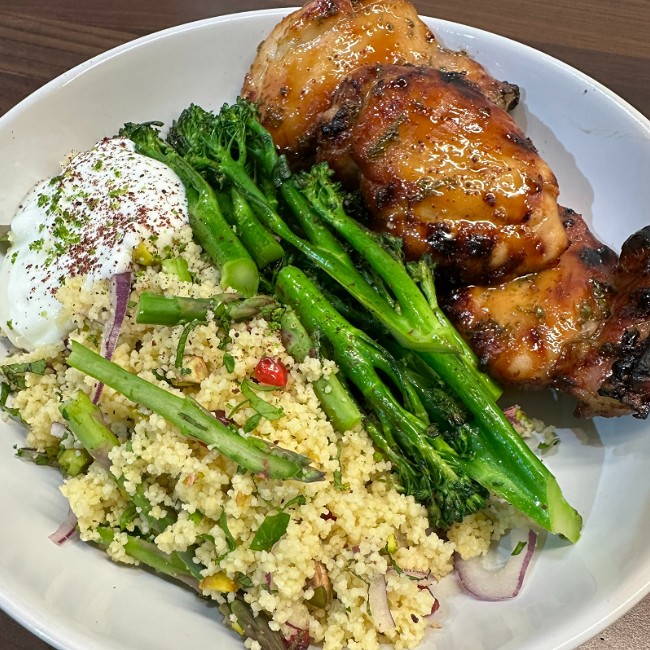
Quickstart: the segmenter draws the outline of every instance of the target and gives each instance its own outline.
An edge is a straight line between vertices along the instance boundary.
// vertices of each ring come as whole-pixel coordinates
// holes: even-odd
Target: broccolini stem
[[[282,219],[268,204],[265,197],[252,180],[237,167],[231,173],[229,165],[222,165],[223,171],[249,201],[251,205],[261,219],[271,230],[298,250],[337,281],[383,322],[395,337],[407,347],[420,350],[433,350],[439,352],[457,353],[458,349],[454,342],[450,343],[442,336],[437,322],[430,320],[424,323],[421,315],[410,307],[406,307],[404,311],[398,312],[371,286],[359,272],[338,242],[334,247],[327,246],[331,236],[312,243],[296,235]],[[303,210],[296,214],[299,220],[311,220],[313,232],[317,232],[317,225],[313,221],[315,214],[311,211],[307,212]],[[410,281],[411,285],[419,295],[419,300],[427,307],[427,302],[414,283]]]
[[[278,273],[276,287],[279,297],[293,308],[308,331],[317,332],[331,345],[332,354],[340,369],[362,394],[366,403],[379,421],[384,435],[390,432],[401,451],[418,467],[424,484],[429,483],[429,490],[417,496],[429,506],[433,526],[446,527],[485,506],[485,491],[466,474],[458,471],[459,465],[447,452],[447,446],[443,446],[444,459],[428,438],[428,425],[413,412],[423,413],[421,404],[395,360],[362,332],[348,323],[333,308],[301,270],[287,265]],[[379,373],[389,378],[402,394],[403,406],[383,381]]]
[[[493,493],[505,499],[546,529],[564,536],[574,543],[580,537],[581,517],[565,500],[554,477],[518,436],[482,385],[466,373],[464,364],[458,355],[422,353],[438,373],[463,400],[476,419],[477,426],[464,426],[448,435],[450,441],[457,435],[460,447],[468,452],[460,454],[445,441],[448,436],[432,435],[423,440],[423,422],[389,399],[377,374],[368,367],[368,358],[378,358],[379,348],[360,331],[350,325],[340,316],[300,270],[286,266],[278,275],[276,287],[280,298],[294,308],[308,331],[318,331],[332,346],[334,358],[341,369],[362,393],[378,417],[385,437],[391,434],[399,446],[411,457],[419,452],[432,473],[438,468],[444,478],[447,472],[463,472]],[[465,507],[476,507],[475,495],[463,490]],[[432,455],[434,449],[443,461]],[[457,507],[458,501],[451,501],[452,508]]]
[[[187,197],[190,225],[198,242],[215,263],[221,272],[221,283],[247,296],[255,294],[257,290],[259,279],[257,266],[243,245],[236,236],[221,213],[218,202],[211,187],[203,177],[170,146],[162,140],[151,124],[129,124],[125,125],[120,134],[131,139],[135,143],[137,152],[165,163],[178,175],[185,187]]]
[[[337,374],[323,375],[311,384],[326,415],[336,431],[343,433],[353,428],[360,423],[362,416],[355,402],[337,376]],[[298,363],[302,363],[307,357],[318,354],[316,346],[295,313],[291,308],[286,308],[281,320],[281,333],[283,342],[287,351]]]
[[[268,229],[261,224],[243,196],[237,190],[233,188],[231,192],[232,197],[233,217],[239,236],[247,249],[257,264],[259,268],[263,268],[283,257],[284,252],[282,247]]]
[[[323,473],[310,466],[310,460],[303,456],[275,446],[255,437],[245,437],[227,427],[192,399],[175,395],[125,370],[116,364],[105,359],[76,341],[72,341],[67,364],[101,381],[129,399],[146,407],[177,427],[183,435],[199,440],[223,454],[245,469],[276,479],[293,479],[306,482],[322,480]]]

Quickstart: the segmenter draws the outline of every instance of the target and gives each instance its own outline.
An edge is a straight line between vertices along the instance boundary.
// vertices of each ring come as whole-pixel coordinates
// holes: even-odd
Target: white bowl
[[[574,547],[551,537],[539,554],[520,596],[506,603],[482,603],[460,593],[453,577],[443,582],[444,596],[438,618],[444,628],[430,633],[422,648],[490,650],[570,649],[594,635],[636,603],[650,588],[650,480],[650,437],[646,423],[630,418],[578,422],[571,417],[571,400],[538,393],[526,399],[531,413],[561,427],[562,444],[549,462],[568,498],[585,516],[584,536]],[[0,423],[0,507],[5,522],[0,540],[0,606],[24,625],[56,647],[76,650],[141,648],[174,649],[192,647],[241,648],[241,641],[221,625],[217,609],[173,584],[142,571],[112,564],[101,552],[79,542],[57,547],[47,539],[68,510],[56,488],[60,480],[54,471],[23,463],[14,457],[13,446],[23,444],[24,435],[18,426]],[[170,120],[192,101],[212,109],[235,98],[256,47],[285,11],[271,10],[223,17],[182,26],[137,40],[91,60],[45,86],[0,119],[0,223],[7,223],[23,195],[36,180],[57,173],[58,163],[69,151],[87,148],[104,135],[114,134],[125,121]],[[430,20],[431,27],[448,46],[467,49],[497,77],[518,83],[524,92],[515,116],[559,177],[562,203],[584,214],[599,238],[617,248],[628,235],[650,222],[645,177],[650,166],[650,123],[636,111],[598,83],[562,63],[525,46],[482,31],[442,21]]]

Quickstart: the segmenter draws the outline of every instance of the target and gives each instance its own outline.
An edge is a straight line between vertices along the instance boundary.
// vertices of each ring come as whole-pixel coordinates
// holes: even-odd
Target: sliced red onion
[[[59,526],[55,532],[49,535],[49,539],[57,545],[62,545],[73,537],[74,537],[77,531],[76,524],[77,526],[77,519],[72,510],[70,508],[66,517]]]
[[[517,413],[519,410],[519,405],[512,405],[503,410],[503,412],[507,419],[513,426],[518,423],[517,417]]]
[[[437,583],[437,580],[433,574],[429,571],[416,570],[416,569],[401,568],[401,573],[418,582],[418,587],[425,588],[433,584]],[[389,572],[395,571],[394,569],[390,569]]]
[[[51,426],[50,433],[53,437],[60,439],[62,438],[66,430],[65,425],[59,422],[53,422]]]
[[[389,607],[388,600],[386,579],[384,575],[379,575],[373,579],[370,583],[368,591],[368,602],[372,619],[377,631],[383,634],[395,628],[395,623]]]
[[[311,638],[308,629],[302,629],[288,622],[285,624],[295,631],[289,637],[284,639],[284,642],[287,650],[308,650],[311,642]]]
[[[517,555],[511,555],[505,565],[496,571],[486,568],[481,557],[464,560],[457,555],[455,561],[455,567],[463,587],[470,593],[480,600],[493,601],[505,600],[515,597],[522,587],[525,575],[536,546],[537,535],[533,530],[523,531],[512,531],[511,537],[515,546],[521,541],[526,543],[525,548]]]
[[[105,325],[102,337],[102,343],[100,352],[102,356],[109,360],[112,358],[116,347],[118,338],[127,310],[132,281],[132,274],[130,270],[126,272],[117,274],[111,278],[111,297],[112,315]],[[97,404],[100,400],[103,389],[103,383],[98,382],[93,389],[91,396],[93,403]]]

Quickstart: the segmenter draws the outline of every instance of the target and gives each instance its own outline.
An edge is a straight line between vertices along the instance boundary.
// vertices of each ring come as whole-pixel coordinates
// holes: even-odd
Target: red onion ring
[[[77,531],[76,524],[77,526],[77,519],[72,510],[70,508],[66,517],[61,523],[55,532],[48,536],[51,541],[57,545],[61,545],[73,538]]]
[[[383,634],[395,628],[395,623],[389,607],[388,600],[386,579],[384,575],[378,575],[370,582],[368,590],[368,603],[372,619],[377,631]]]
[[[513,598],[518,594],[523,584],[526,572],[535,549],[538,534],[532,530],[526,531],[514,531],[512,535],[515,544],[519,541],[527,542],[524,550],[517,555],[511,555],[505,565],[496,571],[486,568],[481,557],[464,560],[457,555],[455,561],[455,566],[462,585],[465,590],[480,600],[491,601],[498,601]],[[523,533],[517,537],[517,532]]]
[[[111,317],[104,327],[100,352],[103,357],[109,360],[112,358],[116,347],[119,334],[121,328],[127,311],[132,281],[132,271],[116,274],[111,279],[111,299],[112,313]],[[103,389],[103,383],[99,382],[94,387],[91,396],[92,402],[96,404],[99,402]]]
[[[54,421],[51,426],[50,434],[54,437],[61,439],[66,431],[66,428],[64,424]]]

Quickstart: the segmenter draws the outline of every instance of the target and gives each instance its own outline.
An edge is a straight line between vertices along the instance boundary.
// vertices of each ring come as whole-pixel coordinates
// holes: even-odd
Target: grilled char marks
[[[259,104],[262,122],[270,131],[275,142],[295,166],[308,164],[313,156],[320,113],[330,107],[335,90],[341,81],[357,67],[370,64],[413,64],[430,66],[465,76],[478,86],[490,100],[505,108],[512,108],[518,102],[518,86],[494,80],[482,66],[463,53],[450,51],[442,47],[428,28],[419,18],[413,5],[405,0],[308,0],[304,6],[283,19],[260,46],[242,88],[242,96]]]
[[[343,184],[361,187],[376,228],[403,239],[406,256],[416,258],[427,252],[458,282],[492,282],[539,270],[554,263],[568,244],[557,206],[558,187],[554,175],[510,116],[492,103],[466,75],[413,66],[372,66],[358,68],[339,85],[332,109],[325,114],[320,134],[319,159],[328,161]]]
[[[540,388],[554,384],[558,366],[566,362],[567,351],[584,342],[587,346],[608,315],[609,301],[612,291],[607,283],[616,266],[617,256],[593,237],[580,216],[570,210],[563,210],[562,220],[571,244],[554,266],[543,271],[491,286],[475,286],[454,288],[443,300],[443,304],[454,323],[476,352],[485,368],[498,380],[507,384]]]
[[[650,225],[632,235],[623,245],[619,263],[614,276],[615,292],[610,305],[610,314],[578,367],[572,367],[569,357],[561,379],[582,402],[578,409],[578,414],[587,417],[595,415],[611,415],[631,413],[637,417],[646,418],[650,409]]]

